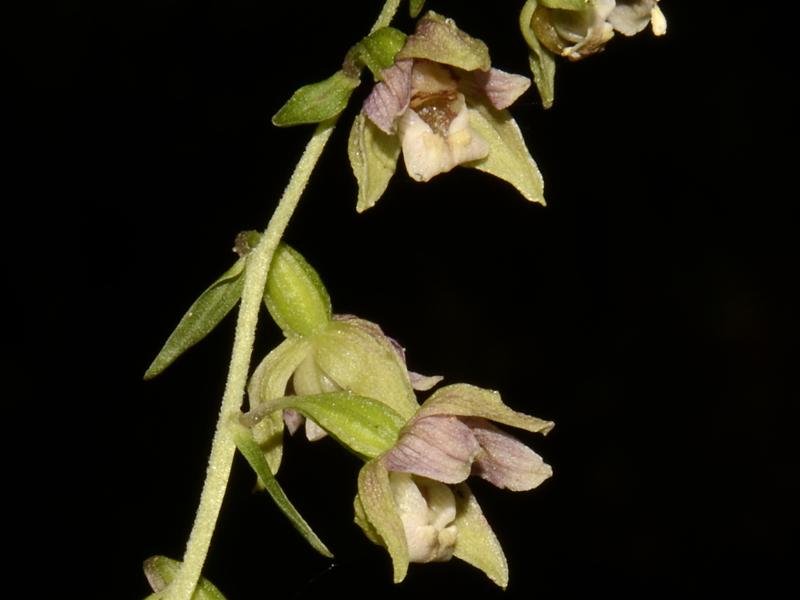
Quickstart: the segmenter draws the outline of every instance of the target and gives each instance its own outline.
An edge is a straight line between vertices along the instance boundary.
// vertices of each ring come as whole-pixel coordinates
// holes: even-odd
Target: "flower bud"
[[[285,244],[280,244],[276,250],[271,264],[264,297],[265,302],[272,317],[287,337],[302,336],[309,336],[319,331],[327,325],[331,318],[331,303],[327,292],[318,274],[299,253]]]

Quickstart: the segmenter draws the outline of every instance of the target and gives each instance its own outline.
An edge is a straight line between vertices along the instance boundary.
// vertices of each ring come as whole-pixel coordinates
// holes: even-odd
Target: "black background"
[[[546,181],[547,208],[529,204],[502,181],[462,168],[422,186],[410,181],[401,165],[381,203],[361,216],[354,211],[356,188],[345,154],[347,131],[363,91],[344,116],[285,236],[325,279],[336,310],[376,321],[407,348],[410,369],[500,390],[510,406],[557,422],[550,437],[522,436],[554,466],[555,476],[536,491],[513,494],[476,482],[472,486],[508,555],[512,582],[504,596],[478,571],[458,562],[412,566],[405,584],[393,586],[387,554],[367,541],[351,521],[358,462],[327,440],[311,445],[292,438],[280,477],[288,494],[338,557],[332,562],[314,554],[263,496],[251,494],[253,477],[238,458],[206,572],[231,600],[274,596],[304,598],[337,591],[395,597],[471,592],[480,597],[564,597],[587,592],[633,596],[777,590],[796,570],[797,484],[795,367],[797,354],[795,161],[797,72],[783,64],[794,49],[754,23],[699,2],[664,1],[670,33],[614,39],[605,52],[578,64],[559,63],[555,108],[544,112],[532,91],[512,108]],[[9,476],[23,535],[13,540],[24,586],[58,585],[90,597],[137,599],[148,592],[139,564],[151,553],[181,557],[196,506],[232,342],[232,317],[162,376],[144,384],[142,373],[190,302],[235,259],[229,250],[237,231],[264,228],[311,129],[273,129],[268,119],[297,86],[326,77],[376,17],[379,3],[302,3],[153,1],[92,4],[75,0],[6,21],[11,96],[5,270],[8,286]],[[526,48],[516,28],[517,3],[439,3],[429,4],[490,45],[494,66],[526,74]],[[265,318],[259,330],[256,358],[280,341],[278,330]],[[412,26],[404,11],[395,22],[406,31]]]

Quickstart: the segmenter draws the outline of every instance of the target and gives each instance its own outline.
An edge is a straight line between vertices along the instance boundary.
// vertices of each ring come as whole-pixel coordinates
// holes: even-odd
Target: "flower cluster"
[[[477,567],[503,588],[508,582],[507,564],[501,547],[465,481],[473,474],[500,488],[521,491],[535,488],[552,474],[551,468],[532,450],[494,423],[546,434],[554,424],[514,411],[504,404],[497,393],[464,384],[448,385],[434,392],[420,407],[413,390],[427,390],[438,384],[441,377],[426,377],[407,371],[404,350],[375,324],[349,315],[333,316],[325,289],[316,273],[296,251],[282,245],[276,255],[266,293],[267,308],[286,333],[286,340],[267,355],[254,372],[249,387],[251,410],[240,421],[249,428],[259,460],[274,473],[281,463],[283,426],[294,432],[304,420],[308,439],[318,439],[326,433],[366,460],[358,479],[358,494],[355,500],[355,520],[371,540],[387,548],[393,561],[395,582],[403,579],[411,562],[445,561],[455,556]]]
[[[537,453],[497,425],[546,434],[554,423],[511,410],[497,392],[459,383],[438,388],[420,406],[415,392],[432,390],[443,378],[418,375],[407,369],[404,349],[375,323],[350,315],[336,315],[319,276],[301,255],[283,243],[271,254],[281,226],[274,230],[272,219],[263,240],[254,231],[241,234],[235,247],[240,259],[202,294],[181,320],[144,377],[154,377],[210,332],[242,297],[246,309],[236,336],[242,348],[251,343],[257,318],[256,295],[265,276],[264,303],[286,338],[259,363],[248,384],[249,412],[238,412],[238,385],[229,385],[223,405],[208,474],[224,472],[222,477],[209,478],[203,497],[212,499],[195,520],[202,528],[215,522],[200,515],[216,513],[230,466],[229,453],[215,451],[231,440],[257,474],[258,481],[297,530],[324,556],[333,556],[288,499],[274,476],[282,462],[284,429],[293,434],[303,425],[310,441],[329,435],[363,460],[354,501],[355,520],[370,540],[388,549],[396,583],[404,579],[411,562],[448,561],[454,556],[480,569],[499,586],[506,588],[509,571],[504,552],[466,481],[475,475],[504,490],[533,490],[552,475],[552,469]],[[475,168],[508,182],[529,201],[544,204],[542,177],[508,108],[530,87],[530,79],[492,67],[487,45],[459,30],[454,21],[430,11],[419,20],[411,36],[389,26],[378,27],[349,50],[340,69],[323,81],[301,86],[271,119],[276,126],[321,123],[317,142],[346,106],[366,66],[377,80],[349,131],[348,154],[358,186],[358,212],[372,207],[385,192],[401,155],[408,175],[421,183],[460,166]],[[578,60],[601,51],[617,32],[630,37],[650,25],[655,35],[666,33],[666,20],[655,0],[525,0],[519,17],[520,29],[530,49],[530,66],[545,109],[553,104],[555,56]],[[179,562],[156,556],[144,566],[156,596],[178,579]],[[315,142],[300,164],[286,194],[300,194],[309,172],[304,161],[323,146]],[[196,582],[208,536],[191,534],[199,541],[185,581]],[[249,350],[234,355],[229,384],[239,378],[248,367]],[[197,589],[201,596],[219,598],[222,594],[202,578]],[[248,272],[249,253],[257,245],[258,268]],[[425,2],[411,0],[411,15],[416,17]]]

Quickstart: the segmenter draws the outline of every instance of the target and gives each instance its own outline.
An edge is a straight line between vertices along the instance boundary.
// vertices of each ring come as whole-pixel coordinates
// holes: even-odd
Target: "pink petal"
[[[394,447],[383,456],[384,466],[390,471],[412,473],[445,483],[458,483],[463,481],[469,476],[473,459],[480,450],[479,446],[469,427],[454,417],[446,416],[434,416],[417,420],[403,433]]]
[[[470,427],[482,450],[476,457],[473,466],[473,473],[485,479],[501,489],[505,488],[515,491],[523,491],[535,488],[552,475],[552,469],[534,452],[524,444],[484,419],[463,419]]]
[[[488,71],[476,71],[471,73],[473,85],[484,94],[495,109],[502,110],[510,106],[529,88],[531,81],[526,77],[502,71],[498,69],[493,68]]]
[[[362,108],[364,113],[374,124],[387,134],[394,134],[396,130],[396,118],[405,112],[409,105],[411,93],[411,75],[413,64],[413,59],[399,60],[391,67],[382,71],[383,81],[377,83],[365,101]]]

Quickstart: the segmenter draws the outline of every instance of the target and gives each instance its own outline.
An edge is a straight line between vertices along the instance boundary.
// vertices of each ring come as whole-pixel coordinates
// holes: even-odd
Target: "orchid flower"
[[[312,395],[343,390],[362,396],[376,399],[385,404],[404,419],[410,418],[419,407],[413,389],[428,390],[440,381],[441,377],[421,375],[407,371],[404,351],[397,342],[385,335],[377,324],[349,315],[333,315],[328,295],[318,275],[296,251],[283,244],[275,255],[267,284],[265,299],[270,312],[287,338],[267,355],[254,371],[247,388],[252,411],[286,395]],[[282,433],[285,425],[292,434],[305,422],[306,434],[309,440],[319,439],[326,434],[312,420],[304,418],[293,410],[283,410],[260,418],[252,433],[263,450],[273,473],[277,472],[282,457]]]
[[[528,200],[543,203],[541,177],[515,122],[506,111],[531,85],[528,78],[492,68],[488,50],[485,44],[461,31],[452,20],[430,11],[419,20],[415,33],[409,36],[395,58],[394,64],[380,72],[380,80],[366,99],[351,131],[350,144],[351,163],[359,183],[359,212],[374,205],[385,190],[401,151],[408,175],[414,180],[424,182],[459,165],[471,166],[511,182]]]
[[[666,20],[658,5],[658,0],[595,0],[572,2],[557,2],[542,0],[534,12],[531,25],[540,42],[551,51],[572,60],[578,60],[602,50],[606,43],[613,38],[615,31],[630,37],[643,30],[649,23],[655,35],[663,35],[666,31]]]
[[[492,581],[505,588],[508,582],[508,566],[503,551],[470,490],[464,482],[472,474],[482,477],[498,487],[517,491],[533,489],[552,475],[552,469],[531,449],[507,433],[492,425],[490,421],[545,434],[553,427],[553,423],[516,412],[504,404],[498,393],[463,384],[442,387],[428,399],[402,429],[395,444],[363,467],[359,476],[357,497],[355,501],[356,521],[371,540],[386,547],[393,561],[395,582],[405,578],[409,562],[424,562],[448,560],[455,556],[483,570]]]

